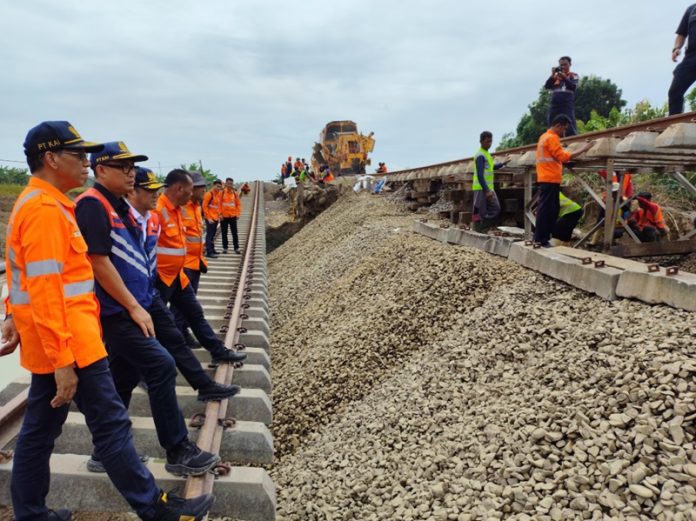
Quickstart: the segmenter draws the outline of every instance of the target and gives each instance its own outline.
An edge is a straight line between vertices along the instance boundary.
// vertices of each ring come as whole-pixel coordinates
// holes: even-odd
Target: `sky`
[[[353,119],[362,133],[375,132],[374,167],[383,160],[392,171],[471,156],[477,148],[480,131],[491,130],[496,141],[506,132],[512,131],[561,55],[571,55],[575,72],[609,78],[621,88],[629,106],[644,99],[658,105],[665,103],[673,66],[670,57],[675,30],[689,2],[642,0],[587,0],[583,2],[434,0],[430,1],[354,0],[349,2],[256,0],[61,2],[35,0],[3,1],[1,9],[0,62],[4,65],[0,86],[0,166],[23,166],[22,142],[29,128],[44,120],[69,120],[86,139],[98,141],[123,140],[133,152],[149,155],[147,166],[164,174],[174,167],[199,161],[216,175],[237,180],[272,179],[287,155],[310,158],[312,146],[327,121]]]

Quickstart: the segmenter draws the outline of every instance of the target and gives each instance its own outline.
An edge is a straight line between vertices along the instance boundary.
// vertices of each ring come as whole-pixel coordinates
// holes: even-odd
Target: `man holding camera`
[[[574,105],[575,99],[575,94],[579,81],[579,76],[575,73],[570,71],[571,58],[567,56],[559,58],[559,66],[552,68],[551,75],[547,80],[544,86],[545,89],[551,90],[551,97],[548,120],[549,127],[551,126],[554,119],[560,114],[567,116],[571,123],[566,131],[566,136],[575,136],[577,132]]]

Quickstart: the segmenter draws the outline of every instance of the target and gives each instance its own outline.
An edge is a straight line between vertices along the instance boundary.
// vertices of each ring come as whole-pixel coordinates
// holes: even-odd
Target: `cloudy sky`
[[[489,128],[497,138],[513,129],[560,55],[572,55],[574,71],[613,79],[631,105],[642,99],[664,104],[673,66],[670,57],[676,27],[689,2],[642,0],[587,0],[583,2],[435,0],[431,1],[353,0],[349,2],[252,0],[75,2],[3,1],[0,59],[4,66],[0,86],[0,160],[23,160],[21,144],[28,129],[43,119],[68,119],[88,140],[124,140],[133,151],[151,156],[147,166],[165,173],[175,165],[200,161],[219,176],[240,179],[271,179],[287,155],[309,157],[312,144],[327,121],[352,118],[364,133],[374,131],[377,142],[372,162],[385,161],[391,170],[450,160],[471,155],[477,146],[479,131]]]

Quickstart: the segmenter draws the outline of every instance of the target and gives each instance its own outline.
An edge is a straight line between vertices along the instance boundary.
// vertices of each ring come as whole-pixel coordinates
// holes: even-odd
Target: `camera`
[[[559,66],[553,69],[555,73],[560,73],[562,72],[562,68]]]

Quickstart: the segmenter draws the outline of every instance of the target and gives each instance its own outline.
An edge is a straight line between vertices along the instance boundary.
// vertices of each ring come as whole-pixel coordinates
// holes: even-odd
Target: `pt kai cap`
[[[193,181],[193,187],[207,186],[207,183],[205,179],[201,173],[196,171],[189,171],[189,175],[190,174]]]
[[[102,150],[91,154],[90,157],[90,165],[93,170],[98,164],[110,161],[126,160],[130,160],[134,162],[140,162],[148,160],[148,156],[134,154],[128,149],[124,142],[121,141],[104,143]]]
[[[153,171],[147,168],[143,167],[136,167],[135,188],[141,188],[147,190],[155,191],[165,186],[164,183],[160,182],[157,178]]]
[[[28,157],[36,156],[44,152],[49,151],[64,149],[82,150],[86,152],[96,152],[103,149],[104,145],[97,143],[86,141],[82,138],[76,129],[67,121],[44,121],[28,131],[23,145],[25,155]]]

